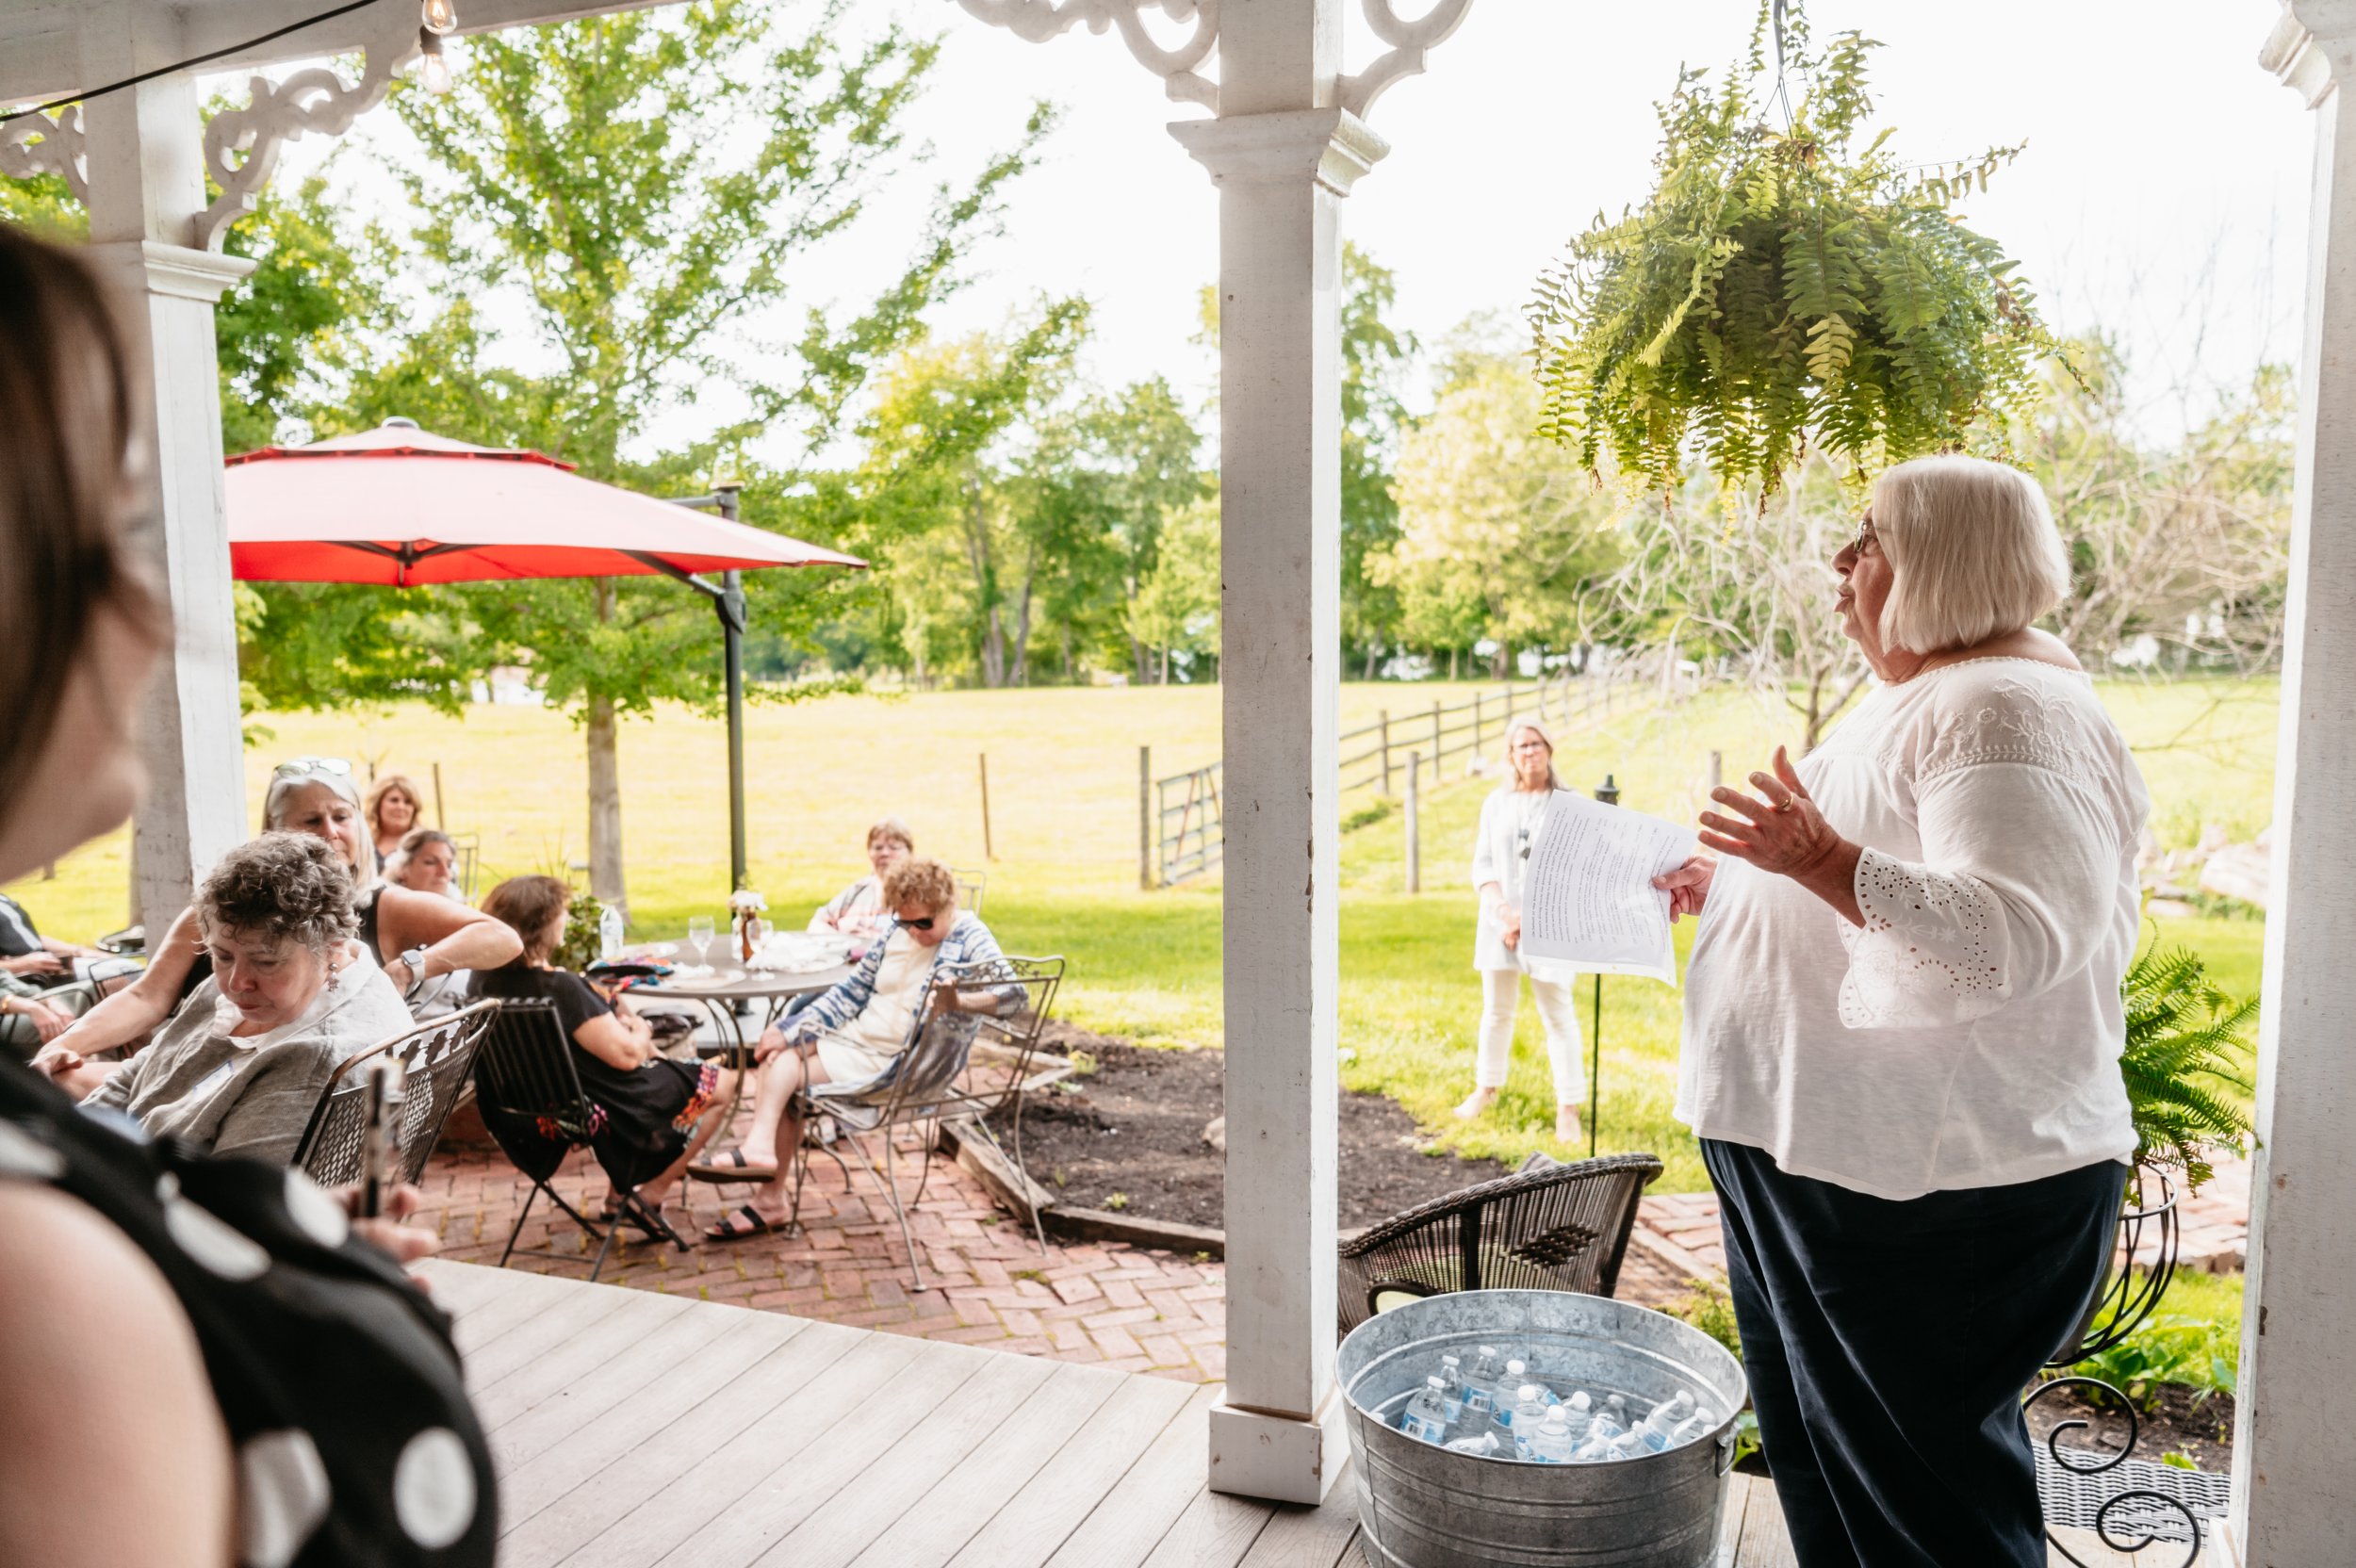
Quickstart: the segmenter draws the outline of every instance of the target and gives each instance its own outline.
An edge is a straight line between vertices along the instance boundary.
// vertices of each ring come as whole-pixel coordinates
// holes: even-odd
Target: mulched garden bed
[[[1223,1054],[1208,1049],[1142,1048],[1061,1025],[1050,1025],[1048,1042],[1054,1051],[1085,1051],[1098,1062],[1096,1071],[1066,1080],[1074,1092],[1047,1091],[1024,1097],[1023,1137],[1024,1162],[1032,1178],[1054,1191],[1061,1204],[1210,1227],[1223,1225],[1224,1155],[1203,1140],[1205,1126],[1223,1112]],[[1344,1230],[1363,1227],[1419,1203],[1508,1173],[1502,1163],[1424,1152],[1422,1135],[1408,1114],[1382,1096],[1343,1092],[1339,1103],[1338,1223]]]
[[[2179,1384],[2157,1384],[2150,1391],[2150,1410],[2137,1412],[2137,1442],[2132,1457],[2156,1464],[2165,1453],[2181,1453],[2201,1470],[2223,1475],[2231,1470],[2235,1403],[2233,1396],[2217,1391],[2201,1398],[2196,1391]],[[2039,1401],[2028,1413],[2033,1435],[2040,1444],[2057,1423],[2073,1419],[2086,1421],[2086,1428],[2063,1436],[2062,1446],[2096,1449],[2106,1455],[2116,1452],[2126,1432],[2124,1416],[2115,1409],[2097,1410],[2083,1397],[2084,1390],[2069,1388]]]

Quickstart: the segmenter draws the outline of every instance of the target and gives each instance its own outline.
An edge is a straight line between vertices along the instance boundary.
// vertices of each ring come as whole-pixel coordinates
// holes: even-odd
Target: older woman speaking
[[[1713,792],[1698,858],[1661,879],[1677,912],[1702,915],[1690,964],[1677,1115],[1694,1129],[1721,1200],[1729,1278],[1764,1446],[1802,1568],[2044,1564],[2032,1451],[2018,1403],[2022,1388],[2078,1325],[2108,1258],[2135,1135],[2118,1061],[2125,1037],[2119,987],[2137,937],[2136,848],[2149,803],[2135,762],[2075,661],[2058,641],[2028,627],[2067,591],[2066,559],[2041,491],[2025,474],[1989,462],[1941,456],[1896,466],[1875,483],[1859,534],[1834,558],[1841,616],[1880,683],[1816,752]]]

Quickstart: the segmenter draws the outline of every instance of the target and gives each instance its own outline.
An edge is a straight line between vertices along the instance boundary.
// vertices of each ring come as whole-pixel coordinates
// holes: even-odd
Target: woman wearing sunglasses
[[[263,830],[304,833],[326,841],[350,869],[360,947],[413,1007],[426,999],[431,982],[459,972],[496,969],[522,953],[517,933],[490,916],[452,900],[381,882],[350,764],[338,759],[303,757],[276,767],[265,798]],[[193,908],[177,917],[139,981],[102,1002],[42,1049],[33,1063],[73,1092],[88,1093],[112,1070],[113,1064],[90,1060],[101,1053],[135,1046],[149,1037],[212,970]]]
[[[736,1240],[782,1228],[789,1211],[786,1184],[802,1128],[794,1097],[810,1085],[870,1081],[885,1073],[915,1039],[918,1009],[935,969],[1000,959],[1000,945],[977,915],[957,910],[956,876],[946,865],[930,858],[909,858],[894,865],[882,879],[883,906],[893,913],[892,924],[851,975],[780,1027],[766,1030],[756,1046],[759,1075],[751,1124],[740,1147],[688,1167],[690,1174],[705,1180],[763,1184],[755,1197],[704,1233],[712,1241]],[[994,1012],[1005,1004],[999,993],[985,988],[943,989],[933,992],[934,1012]]]

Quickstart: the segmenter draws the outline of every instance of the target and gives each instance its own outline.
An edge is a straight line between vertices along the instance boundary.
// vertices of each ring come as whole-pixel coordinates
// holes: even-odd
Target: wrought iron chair
[[[959,909],[979,916],[986,891],[987,876],[985,871],[974,869],[952,868],[952,874],[957,886]]]
[[[923,1140],[919,1188],[905,1203],[899,1192],[893,1131],[905,1125],[965,1119],[1004,1156],[1006,1152],[987,1119],[1011,1106],[1014,1167],[1022,1172],[1020,1099],[1064,969],[1063,958],[1009,956],[935,971],[919,1004],[910,1044],[885,1073],[866,1082],[821,1084],[797,1095],[798,1107],[807,1119],[828,1116],[851,1139],[878,1180],[901,1230],[915,1289],[924,1290],[905,1208],[922,1200],[935,1139]],[[1003,1082],[977,1083],[969,1069],[973,1046],[985,1035],[1006,1048],[996,1065],[1009,1070]],[[943,986],[993,997],[991,1011],[931,1013],[931,996]],[[810,1151],[807,1140],[796,1155],[793,1215],[795,1223]],[[859,1135],[881,1132],[885,1163],[879,1171]],[[1045,1250],[1043,1223],[1034,1208],[1033,1219],[1041,1251]],[[843,1171],[848,1184],[849,1168],[828,1148]]]
[[[1612,1296],[1644,1187],[1661,1175],[1664,1166],[1655,1155],[1628,1153],[1542,1168],[1490,1181],[1417,1206],[1371,1227],[1340,1246],[1339,1330],[1343,1334],[1389,1306],[1421,1297],[1486,1288],[1548,1289]]]
[[[637,1196],[638,1183],[657,1173],[650,1169],[625,1183],[611,1168],[617,1215],[601,1230],[548,1184],[570,1150],[589,1143],[604,1117],[582,1090],[569,1040],[552,1001],[533,998],[504,1000],[499,1005],[473,1064],[477,1103],[486,1127],[515,1167],[532,1183],[499,1263],[503,1267],[511,1257],[534,1201],[543,1195],[601,1244],[587,1278],[597,1280],[624,1223],[685,1251],[689,1245]],[[529,1250],[526,1254],[577,1263],[577,1255]]]
[[[413,1029],[340,1063],[314,1111],[293,1163],[323,1185],[339,1185],[359,1180],[365,1125],[365,1081],[362,1067],[388,1054],[403,1063],[404,1083],[399,1182],[415,1182],[422,1171],[449,1116],[466,1085],[475,1055],[499,1004],[487,1000]]]
[[[2038,1492],[2048,1523],[2092,1529],[2112,1551],[2133,1554],[2159,1542],[2183,1543],[2188,1548],[2178,1568],[2191,1568],[2204,1546],[2203,1520],[2224,1513],[2229,1502],[2229,1478],[2132,1459],[2140,1433],[2134,1403],[2108,1381],[2067,1370],[2122,1342],[2138,1330],[2156,1309],[2177,1267],[2182,1233],[2173,1185],[2162,1171],[2139,1164],[2132,1173],[2103,1282],[2090,1299],[2077,1331],[2046,1365],[2060,1375],[2037,1382],[2022,1400],[2023,1413],[2064,1388],[2088,1391],[2123,1414],[2124,1441],[2116,1452],[2062,1444],[2062,1437],[2090,1425],[2075,1417],[2057,1422],[2036,1453]],[[2049,1545],[2070,1563],[2081,1560],[2049,1532]]]

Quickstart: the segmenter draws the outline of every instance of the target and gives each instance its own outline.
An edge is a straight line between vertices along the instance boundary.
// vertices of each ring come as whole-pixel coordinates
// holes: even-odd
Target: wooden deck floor
[[[502,1568],[1365,1568],[1347,1475],[1323,1508],[1261,1504],[1207,1492],[1207,1412],[1219,1388],[862,1330],[744,1308],[471,1265],[427,1264],[436,1299],[454,1315],[468,1379],[502,1478]],[[1770,1482],[1735,1477],[1714,1568],[1788,1568],[1794,1562]],[[2136,1562],[2098,1549],[2078,1554],[2092,1568]]]

